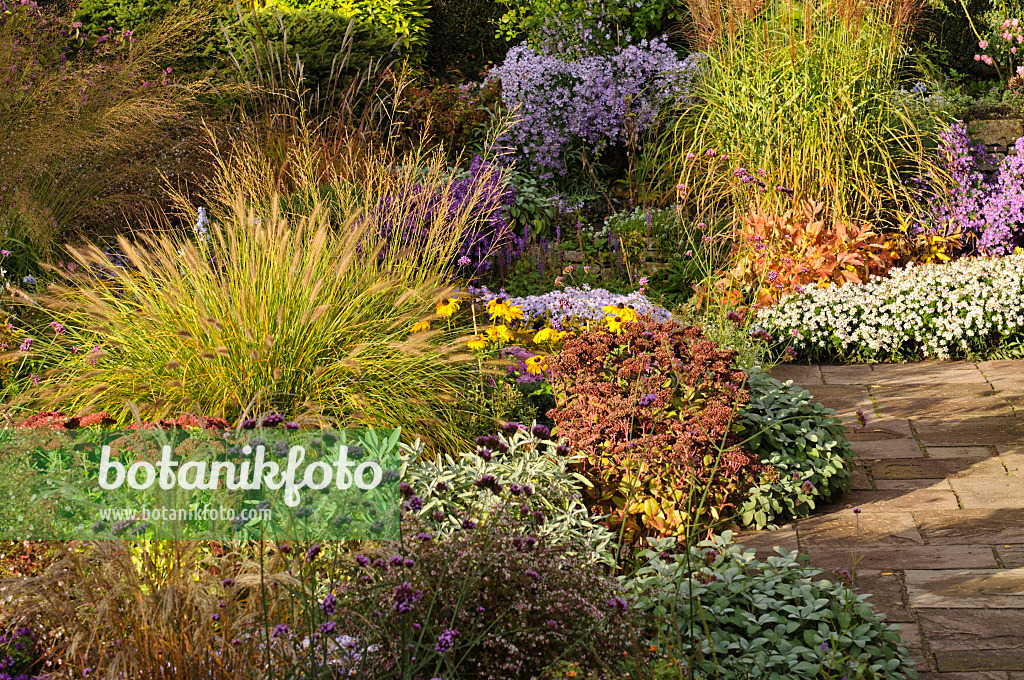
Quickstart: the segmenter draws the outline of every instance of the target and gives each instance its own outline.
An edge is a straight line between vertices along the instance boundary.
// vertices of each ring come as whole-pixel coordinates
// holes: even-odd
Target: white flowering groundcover
[[[876,361],[927,358],[949,359],[953,356],[991,355],[996,350],[1020,349],[1024,341],[1024,252],[1002,257],[970,257],[943,264],[909,265],[862,284],[830,285],[787,296],[776,305],[758,311],[757,322],[778,342],[788,342],[803,358],[816,359]]]

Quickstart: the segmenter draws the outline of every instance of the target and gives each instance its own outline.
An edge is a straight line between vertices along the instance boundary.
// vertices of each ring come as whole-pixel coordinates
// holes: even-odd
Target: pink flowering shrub
[[[1019,76],[1024,75],[1024,60],[1018,57],[1024,57],[1024,23],[1018,18],[1006,18],[1001,24],[993,25],[989,38],[978,43],[980,52],[974,55],[974,60],[992,67],[1003,78],[1009,78],[1015,75]]]

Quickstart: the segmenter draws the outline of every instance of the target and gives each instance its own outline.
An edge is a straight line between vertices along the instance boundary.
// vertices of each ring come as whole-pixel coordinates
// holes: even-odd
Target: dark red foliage
[[[585,456],[580,470],[595,484],[588,499],[596,513],[610,514],[614,525],[625,523],[628,535],[681,535],[690,525],[702,530],[715,521],[763,469],[758,459],[743,450],[739,437],[738,407],[747,401],[746,374],[735,365],[735,351],[718,347],[696,327],[684,327],[674,321],[658,322],[643,316],[638,322],[625,324],[619,335],[600,328],[566,341],[561,351],[550,361],[559,406],[547,413],[555,422],[558,435],[567,439],[573,450]],[[702,507],[701,496],[706,488],[708,492]]]

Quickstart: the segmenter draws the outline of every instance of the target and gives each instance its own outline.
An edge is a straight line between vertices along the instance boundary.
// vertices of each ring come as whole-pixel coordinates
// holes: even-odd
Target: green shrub
[[[791,381],[784,383],[754,368],[749,374],[747,382],[750,400],[741,407],[740,418],[748,450],[759,457],[761,463],[774,467],[770,480],[763,476],[761,481],[750,489],[748,498],[739,508],[741,522],[759,529],[793,518],[806,516],[820,502],[831,502],[847,488],[854,453],[845,437],[841,421],[833,416],[834,412],[815,400],[811,394]]]
[[[501,62],[509,46],[508,41],[495,35],[495,26],[502,13],[502,7],[494,0],[434,0],[427,16],[431,22],[424,63],[440,75],[454,72],[470,78],[476,77],[488,64]]]
[[[239,63],[247,63],[247,68],[255,68],[256,64],[246,62],[255,48],[261,70],[285,55],[291,63],[297,58],[302,62],[303,85],[311,90],[327,91],[360,72],[365,72],[372,63],[392,54],[396,39],[386,29],[335,11],[313,8],[291,10],[269,7],[244,18],[227,29]]]
[[[81,31],[93,35],[106,34],[110,28],[119,31],[126,29],[141,32],[162,20],[173,10],[179,7],[186,8],[188,3],[180,3],[180,0],[81,0],[75,11],[75,19],[82,24]]]
[[[427,41],[430,22],[428,15],[431,0],[273,0],[268,7],[294,11],[304,9],[334,12],[348,18],[356,18],[361,22],[379,29],[384,29],[397,38],[407,50],[417,56],[421,56]]]
[[[918,678],[897,633],[866,601],[869,595],[857,595],[844,583],[815,579],[822,571],[801,565],[794,553],[782,552],[763,561],[755,559],[755,551],[731,543],[732,534],[728,531],[679,554],[676,539],[647,539],[651,547],[643,553],[647,562],[628,583],[649,626],[649,633],[660,650],[688,663],[696,679],[731,680],[805,678],[884,678],[891,680]]]
[[[610,51],[620,44],[637,43],[644,39],[661,33],[666,21],[678,17],[674,5],[666,0],[638,0],[634,2],[618,2],[614,0],[500,0],[508,8],[498,21],[499,34],[510,41],[525,37],[531,48],[538,49],[545,45],[553,46],[560,52],[576,57],[583,53],[594,54]]]
[[[699,104],[682,111],[665,140],[669,150],[665,193],[675,195],[677,185],[685,186],[685,199],[703,215],[722,208],[724,196],[729,199],[734,221],[755,206],[780,215],[791,204],[790,195],[824,203],[830,216],[894,225],[898,223],[897,213],[913,203],[914,195],[906,180],[927,169],[925,138],[937,129],[937,119],[929,130],[918,127],[922,112],[911,112],[898,84],[911,66],[904,57],[908,24],[895,3],[839,7],[836,0],[818,0],[804,4],[802,11],[781,0],[774,0],[755,13],[702,18],[692,30],[704,39],[701,75],[690,94]]]
[[[527,502],[531,513],[538,509],[545,515],[537,530],[537,536],[549,536],[553,540],[566,540],[575,545],[587,546],[591,553],[585,557],[607,563],[615,563],[611,553],[614,536],[590,514],[582,499],[581,488],[592,485],[585,478],[568,469],[577,459],[568,455],[567,449],[549,440],[546,426],[528,428],[510,423],[511,435],[501,434],[478,437],[475,452],[429,457],[419,442],[411,446],[403,445],[404,479],[424,502],[418,517],[440,537],[460,531],[462,518],[481,521],[498,512],[507,503]],[[484,475],[491,475],[500,492],[496,494],[479,483]],[[443,520],[432,520],[434,512],[442,512]]]

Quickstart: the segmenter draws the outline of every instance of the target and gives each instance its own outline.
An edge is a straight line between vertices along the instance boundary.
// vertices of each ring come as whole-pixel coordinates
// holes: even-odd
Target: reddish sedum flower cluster
[[[595,485],[588,500],[596,513],[609,514],[617,530],[624,522],[627,535],[681,535],[691,520],[707,524],[728,509],[763,469],[758,460],[743,450],[737,434],[737,407],[747,401],[746,374],[735,366],[735,351],[721,348],[703,336],[701,329],[642,317],[639,322],[624,324],[621,336],[599,329],[566,341],[563,350],[551,360],[560,407],[548,412],[558,431],[585,460],[581,470]],[[706,485],[710,490],[703,508],[698,507],[700,492]]]
[[[22,429],[70,430],[92,427],[112,427],[116,420],[106,411],[95,412],[84,416],[70,416],[63,412],[45,411],[34,414],[17,426]],[[230,423],[223,418],[211,417],[200,419],[193,415],[187,414],[174,419],[165,419],[155,422],[142,422],[142,429],[155,429],[200,428],[222,430],[230,428]],[[123,429],[134,430],[140,427],[138,423],[131,423]]]

